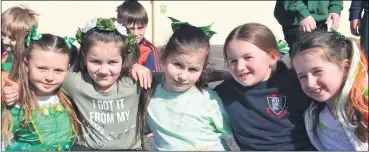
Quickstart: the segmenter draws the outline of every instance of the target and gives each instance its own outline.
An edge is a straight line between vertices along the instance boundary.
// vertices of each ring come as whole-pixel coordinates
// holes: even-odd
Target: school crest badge
[[[281,94],[272,94],[267,97],[268,104],[269,106],[267,110],[268,114],[272,116],[272,117],[279,118],[283,117],[287,112],[286,103],[286,96],[285,96]]]

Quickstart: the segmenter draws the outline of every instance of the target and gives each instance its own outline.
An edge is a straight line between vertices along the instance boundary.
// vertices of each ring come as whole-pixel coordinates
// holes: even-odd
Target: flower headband
[[[82,33],[86,33],[92,29],[96,27],[98,29],[102,31],[112,31],[117,30],[121,35],[126,36],[127,36],[127,41],[126,39],[125,46],[127,47],[127,51],[130,52],[134,51],[136,47],[136,43],[135,39],[131,33],[127,33],[127,31],[126,27],[125,27],[116,21],[112,21],[114,20],[110,18],[98,18],[88,21],[83,29],[79,28],[78,27],[76,36],[77,42],[81,43],[82,41]]]
[[[180,27],[179,26],[179,25],[184,24],[192,25],[187,22],[183,22],[171,17],[167,17],[172,21],[171,25],[173,32]],[[200,28],[209,38],[210,39],[214,34],[218,34],[217,33],[211,30],[210,29],[213,24],[213,23],[207,26],[197,27]]]
[[[26,37],[25,41],[26,45],[26,47],[29,47],[31,40],[40,40],[42,38],[42,34],[38,34],[36,28],[36,27],[37,26],[33,25]],[[69,49],[73,48],[72,47],[72,45],[75,40],[74,38],[68,37],[64,37],[64,40]]]

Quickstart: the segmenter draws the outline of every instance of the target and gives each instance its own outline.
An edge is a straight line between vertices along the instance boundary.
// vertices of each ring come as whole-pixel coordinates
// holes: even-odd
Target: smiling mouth
[[[243,73],[238,76],[242,79],[246,79],[251,73],[249,72],[247,73]]]
[[[55,84],[42,83],[45,88],[50,88]]]
[[[175,84],[179,85],[183,86],[181,85],[186,85],[188,83],[182,83],[175,80],[174,79]]]
[[[310,90],[311,94],[315,95],[319,95],[321,93],[322,89],[320,88],[316,88],[318,89],[314,89]]]

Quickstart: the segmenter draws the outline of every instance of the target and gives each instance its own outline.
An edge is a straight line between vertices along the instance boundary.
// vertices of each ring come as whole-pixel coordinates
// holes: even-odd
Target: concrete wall
[[[146,38],[152,41],[155,45],[160,46],[164,45],[167,41],[172,33],[170,25],[170,20],[166,17],[170,16],[190,23],[196,26],[200,26],[207,25],[214,22],[212,29],[218,33],[211,38],[211,45],[222,45],[226,37],[232,29],[242,24],[250,22],[257,22],[268,26],[274,33],[278,39],[283,39],[283,34],[280,26],[273,16],[275,1],[152,1],[140,1],[148,12],[149,18],[149,24],[146,33]],[[30,8],[34,10],[40,14],[39,31],[51,33],[63,36],[74,36],[77,27],[83,27],[87,20],[97,17],[116,17],[116,7],[124,1],[2,1],[2,11],[14,5],[25,4]],[[344,9],[342,12],[339,31],[346,35],[350,35],[348,16],[348,11],[351,1],[344,1]]]

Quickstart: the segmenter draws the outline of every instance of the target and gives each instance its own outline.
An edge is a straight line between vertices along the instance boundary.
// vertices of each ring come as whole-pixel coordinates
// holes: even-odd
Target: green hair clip
[[[76,40],[75,38],[71,37],[66,37],[65,35],[64,40],[69,49],[71,49],[73,44]]]
[[[42,35],[37,33],[36,28],[36,27],[37,26],[33,25],[26,37],[25,42],[27,47],[29,47],[31,39],[32,40],[38,40],[42,38]]]
[[[173,32],[181,26],[179,25],[185,24],[190,25],[192,25],[187,22],[183,22],[171,17],[167,17],[172,21],[171,25],[171,29],[172,27]],[[210,39],[214,34],[218,34],[217,33],[211,30],[210,30],[213,24],[213,23],[207,26],[197,27],[200,28],[209,38]]]
[[[343,41],[347,41],[350,39],[348,39],[343,35],[337,31],[332,28],[331,27],[332,32],[336,35],[336,39],[345,40]]]
[[[284,40],[278,40],[277,45],[278,45],[278,49],[281,54],[284,55],[288,53],[290,49],[287,42]]]

